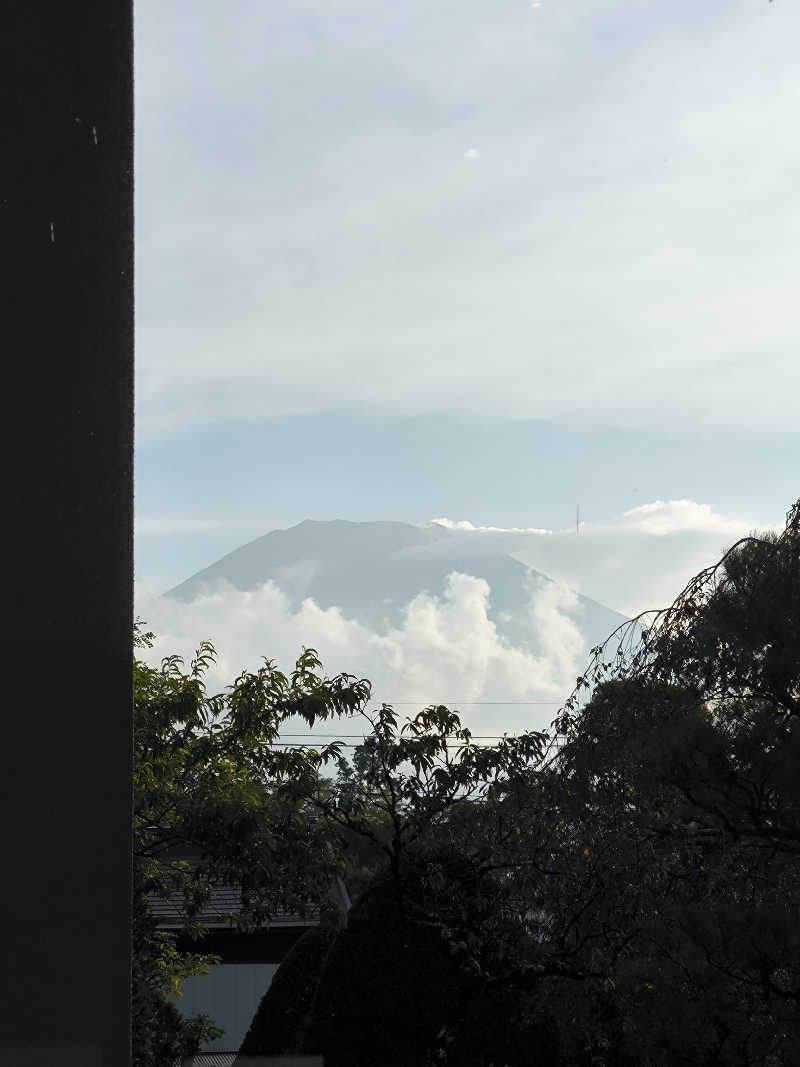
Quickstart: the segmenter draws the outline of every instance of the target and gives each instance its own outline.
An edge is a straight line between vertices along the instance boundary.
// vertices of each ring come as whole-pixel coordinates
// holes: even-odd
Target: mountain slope
[[[322,608],[339,607],[344,615],[377,630],[401,625],[405,608],[420,592],[443,597],[448,575],[454,571],[484,579],[489,585],[489,615],[499,634],[509,643],[532,652],[538,651],[531,615],[532,597],[552,580],[480,539],[458,537],[436,523],[424,527],[398,522],[350,522],[342,520],[319,522],[308,520],[286,530],[275,530],[230,553],[163,595],[187,603],[224,586],[248,592],[271,580],[282,589],[295,609],[309,596]],[[601,641],[625,620],[623,615],[578,594],[564,611],[576,622],[587,648]]]

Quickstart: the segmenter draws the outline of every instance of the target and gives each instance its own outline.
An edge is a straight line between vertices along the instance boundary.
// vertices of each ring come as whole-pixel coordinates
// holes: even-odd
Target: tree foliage
[[[214,957],[180,947],[188,939],[200,942],[205,931],[198,918],[215,881],[241,888],[242,908],[234,923],[241,931],[268,924],[269,915],[280,907],[301,912],[326,898],[335,869],[334,855],[298,789],[281,789],[281,782],[303,783],[316,773],[309,753],[273,748],[282,721],[298,714],[311,726],[319,718],[356,711],[369,696],[369,683],[344,674],[325,681],[319,674],[320,664],[313,649],[304,650],[289,678],[268,661],[257,672],[243,672],[223,695],[207,696],[203,676],[216,655],[210,642],[202,645],[186,672],[179,656],[165,658],[158,669],[134,659],[134,805],[133,1048],[136,1067],[172,1066],[177,1055],[188,1054],[221,1032],[208,1018],[182,1019],[170,997],[188,976],[205,974]],[[147,900],[150,895],[166,896],[181,893],[185,918],[182,942],[171,933],[158,929]],[[199,847],[203,858],[197,868],[169,858],[171,848],[184,845]],[[133,639],[137,648],[152,647],[153,636],[136,625]]]
[[[796,504],[781,535],[750,536],[736,543],[716,566],[703,572],[625,648],[632,626],[596,650],[590,676],[597,685],[587,706],[578,712],[575,692],[557,726],[568,739],[557,760],[562,787],[597,860],[598,877],[609,879],[610,897],[619,905],[614,915],[587,910],[583,922],[596,967],[607,970],[626,1023],[626,1039],[644,1063],[790,1064],[800,1059],[800,970],[797,965],[800,870],[798,864],[797,712],[800,695],[800,512]],[[626,939],[615,961],[603,947],[603,927]],[[635,871],[631,886],[613,875]],[[617,656],[606,653],[616,639]]]

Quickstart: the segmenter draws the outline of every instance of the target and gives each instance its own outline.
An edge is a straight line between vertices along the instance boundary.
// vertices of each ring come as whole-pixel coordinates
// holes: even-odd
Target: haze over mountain
[[[328,677],[345,671],[372,681],[373,706],[385,700],[407,715],[434,701],[457,709],[476,736],[547,727],[586,666],[588,649],[604,640],[627,617],[669,604],[692,574],[718,560],[723,550],[753,527],[746,521],[723,516],[696,501],[652,501],[606,521],[581,522],[580,530],[487,526],[441,518],[416,524],[388,521],[306,521],[267,533],[231,551],[163,593],[142,574],[135,583],[135,614],[157,637],[143,658],[157,667],[163,657],[178,653],[188,665],[201,640],[211,640],[218,654],[205,679],[209,692],[221,692],[244,671],[257,670],[266,657],[287,673],[303,647],[316,649]],[[335,732],[353,728],[330,723]]]
[[[513,646],[538,655],[543,653],[544,636],[531,617],[531,603],[553,579],[508,554],[494,541],[447,528],[435,522],[420,526],[397,522],[305,521],[286,530],[275,530],[235,550],[167,592],[164,596],[188,603],[226,587],[249,593],[271,580],[287,595],[289,610],[296,611],[309,596],[321,609],[339,608],[343,615],[377,631],[400,627],[407,607],[420,594],[444,598],[450,574],[466,575],[489,583],[488,616],[500,635]],[[578,625],[586,649],[601,641],[626,619],[623,615],[587,597],[577,594],[566,598],[561,610]]]

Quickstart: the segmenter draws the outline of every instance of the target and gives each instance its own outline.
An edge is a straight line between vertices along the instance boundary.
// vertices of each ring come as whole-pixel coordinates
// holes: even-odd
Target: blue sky
[[[579,502],[583,521],[631,527],[623,513],[657,501],[692,500],[684,540],[687,575],[719,533],[780,522],[800,490],[798,273],[800,129],[800,7],[785,0],[602,0],[540,3],[475,0],[182,3],[142,0],[136,4],[136,579],[163,590],[258,534],[310,518],[426,520],[441,516],[501,527],[569,528]]]

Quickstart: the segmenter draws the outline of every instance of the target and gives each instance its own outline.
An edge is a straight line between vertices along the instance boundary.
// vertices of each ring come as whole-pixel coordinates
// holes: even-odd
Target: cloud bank
[[[399,711],[411,714],[433,701],[463,708],[464,721],[478,734],[547,727],[583,664],[586,651],[577,623],[566,613],[577,605],[573,592],[554,582],[531,586],[530,623],[543,654],[536,656],[505,641],[488,615],[490,588],[485,580],[453,571],[442,598],[421,592],[406,606],[401,626],[374,632],[335,607],[324,610],[310,598],[292,611],[286,594],[272,580],[250,593],[228,587],[187,604],[158,597],[140,585],[136,591],[136,612],[158,636],[157,644],[143,658],[156,665],[163,656],[177,652],[188,660],[201,639],[211,639],[220,655],[208,678],[209,690],[222,691],[244,669],[255,670],[266,656],[287,672],[303,646],[317,648],[328,675],[344,672],[370,678],[375,702],[397,703]],[[345,725],[332,724],[332,730],[347,730]]]
[[[485,579],[453,571],[441,598],[422,591],[405,606],[401,624],[373,630],[337,607],[323,609],[310,597],[293,609],[288,594],[274,580],[249,593],[227,586],[188,604],[160,597],[142,582],[135,583],[136,612],[158,636],[158,643],[146,657],[150,663],[176,651],[188,660],[202,639],[211,639],[220,656],[208,679],[211,690],[220,691],[244,669],[255,670],[266,656],[288,671],[303,646],[317,648],[328,675],[346,672],[371,679],[375,701],[395,704],[408,714],[433,701],[461,707],[465,721],[477,735],[546,727],[587,662],[574,590],[633,616],[644,610],[666,606],[695,572],[716,562],[726,548],[754,529],[748,522],[718,514],[706,505],[687,500],[650,502],[608,521],[584,524],[579,530],[508,529],[440,518],[434,521],[470,543],[493,544],[554,579],[548,583],[529,574],[527,620],[536,654],[509,641],[490,615],[491,589]]]
[[[689,500],[655,501],[631,509],[611,519],[581,524],[579,533],[575,527],[558,530],[477,526],[466,520],[432,519],[458,536],[494,543],[520,560],[579,592],[631,617],[645,611],[668,606],[694,574],[717,561],[736,540],[753,532],[755,524],[747,520],[720,515],[707,505]]]
[[[200,421],[264,419],[293,413],[371,409],[379,413],[464,415],[494,419],[570,418],[634,428],[797,432],[791,397],[800,386],[800,304],[796,298],[796,146],[786,131],[795,128],[800,98],[796,59],[800,12],[795,4],[630,0],[527,6],[470,1],[384,5],[355,0],[327,5],[195,4],[191,12],[145,0],[137,6],[137,423],[140,436],[189,429]]]

